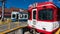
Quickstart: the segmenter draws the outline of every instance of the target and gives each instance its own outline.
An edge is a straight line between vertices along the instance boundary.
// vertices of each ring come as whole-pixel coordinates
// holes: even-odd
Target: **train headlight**
[[[33,25],[36,25],[36,21],[33,21]]]

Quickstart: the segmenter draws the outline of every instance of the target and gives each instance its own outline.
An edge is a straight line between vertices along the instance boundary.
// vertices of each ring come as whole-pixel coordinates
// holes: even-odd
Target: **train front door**
[[[32,27],[35,28],[36,22],[36,13],[37,9],[33,9],[32,12],[32,23],[33,23]]]

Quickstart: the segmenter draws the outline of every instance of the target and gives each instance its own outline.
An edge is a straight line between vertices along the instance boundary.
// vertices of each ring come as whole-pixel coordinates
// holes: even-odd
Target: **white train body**
[[[27,22],[28,18],[28,14],[27,13],[19,12],[13,12],[12,11],[11,16],[12,21],[16,21],[14,22],[18,21],[23,22]]]
[[[31,28],[33,28],[33,27],[39,30],[43,30],[44,32],[44,30],[49,32],[51,32],[59,27],[59,23],[57,22],[48,22],[36,21],[36,23],[30,20],[28,20],[28,23]],[[35,23],[35,24],[34,25],[34,23]],[[45,28],[46,29],[44,29],[44,28]]]

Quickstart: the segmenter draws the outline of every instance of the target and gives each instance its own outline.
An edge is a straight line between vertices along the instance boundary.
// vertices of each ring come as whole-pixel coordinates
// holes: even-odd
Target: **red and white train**
[[[37,30],[35,31],[40,33],[39,34],[41,33],[46,34],[53,34],[53,32],[55,32],[59,27],[59,16],[60,18],[59,14],[60,16],[59,11],[57,7],[58,6],[56,6],[51,2],[44,2],[42,3],[36,3],[29,6],[28,11],[28,18],[29,16],[28,22],[28,26],[31,30],[33,28]]]

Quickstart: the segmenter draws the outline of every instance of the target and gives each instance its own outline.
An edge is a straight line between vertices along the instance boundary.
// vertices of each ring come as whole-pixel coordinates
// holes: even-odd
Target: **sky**
[[[36,3],[40,2],[44,2],[49,0],[6,0],[5,5],[6,8],[11,8],[12,7],[19,8],[28,9],[28,6],[33,3],[38,2]],[[57,5],[58,7],[60,3],[55,2],[59,0],[54,0],[54,1]],[[2,5],[1,1],[0,3],[0,7]]]

